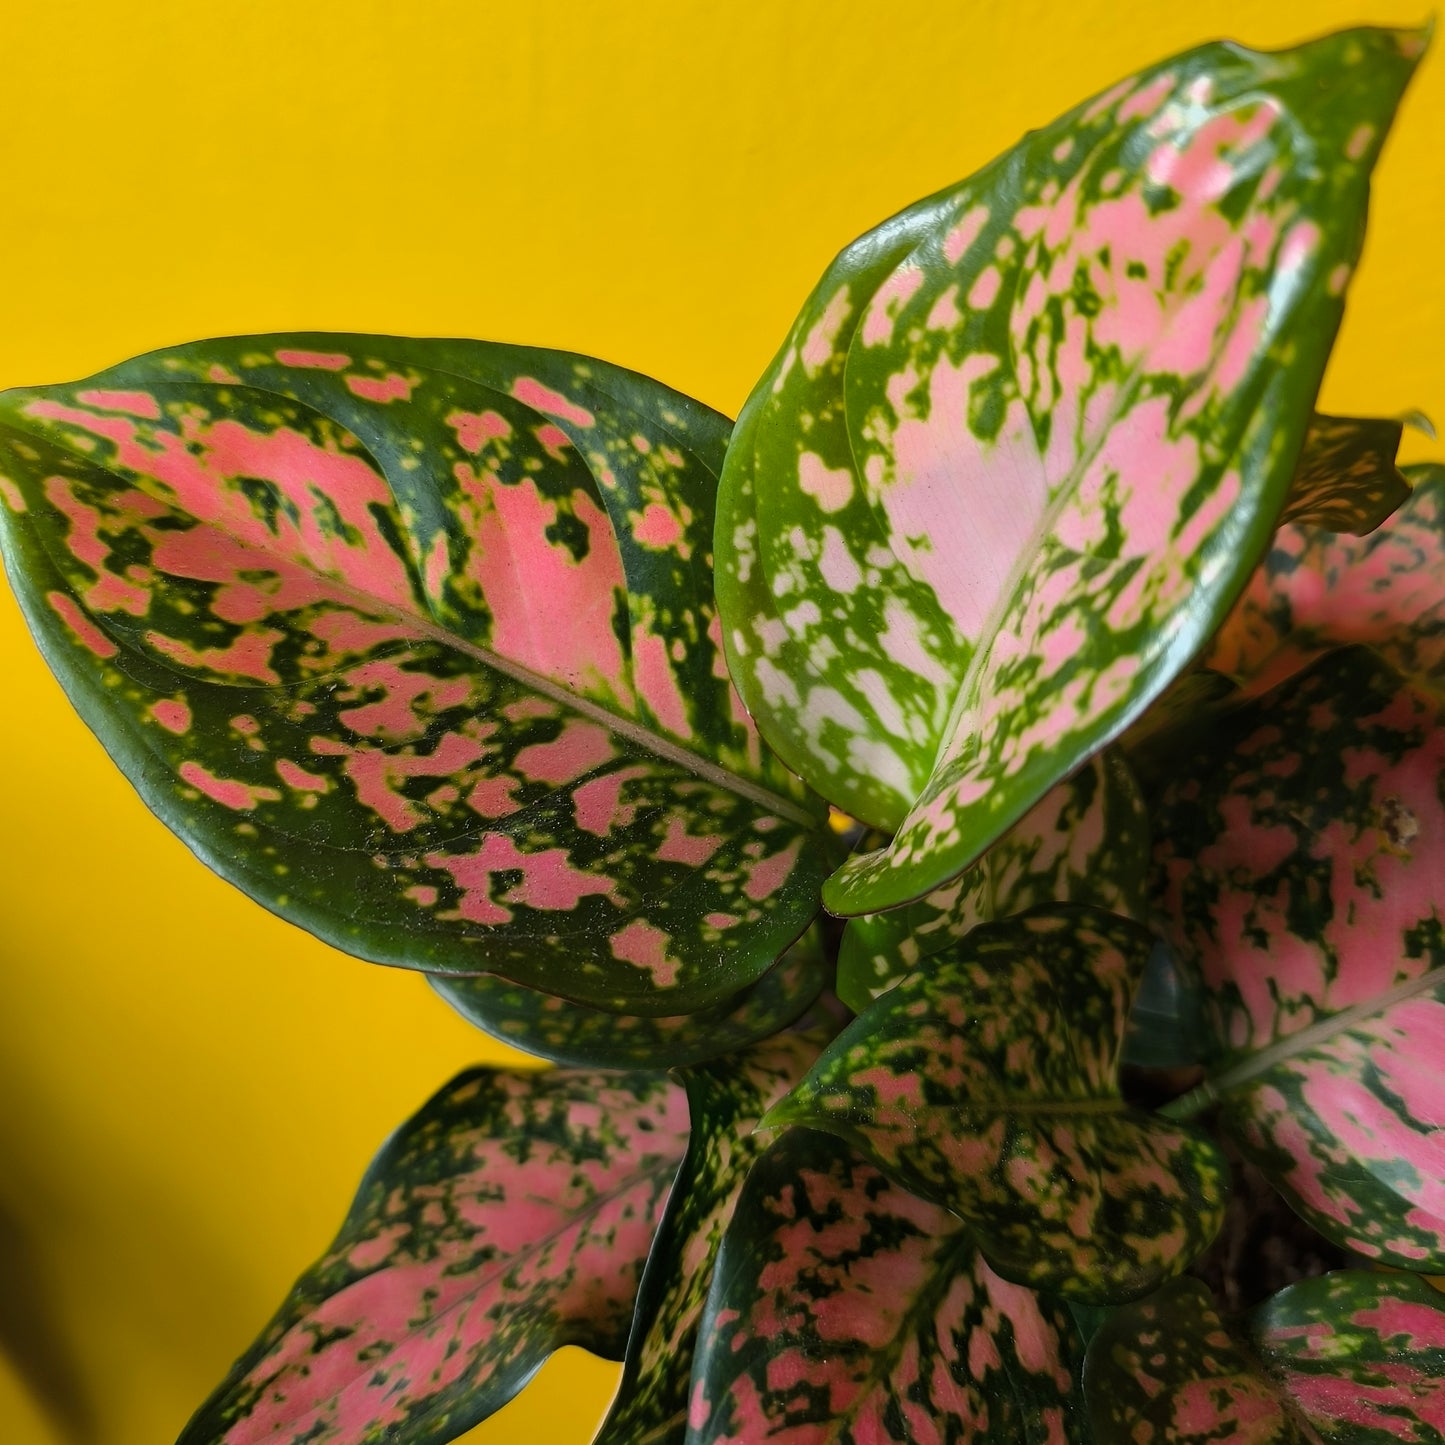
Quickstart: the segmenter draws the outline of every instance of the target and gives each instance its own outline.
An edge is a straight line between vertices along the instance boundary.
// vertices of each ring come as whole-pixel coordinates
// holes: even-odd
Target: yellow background
[[[640,368],[733,413],[829,257],[854,235],[909,201],[968,173],[1034,125],[1162,54],[1222,35],[1269,47],[1356,20],[1417,23],[1419,10],[1361,0],[1257,4],[1126,0],[869,0],[518,0],[246,0],[8,0],[0,45],[0,386],[74,378],[146,349],[205,335],[302,328],[478,336],[574,348]],[[166,1445],[338,1223],[360,1171],[387,1131],[462,1065],[505,1056],[409,976],[347,960],[270,916],[209,874],[153,820],[66,705],[32,649],[7,592],[0,602],[0,1280],[0,1437],[9,1445]],[[1416,82],[1381,167],[1368,248],[1325,390],[1326,406],[1386,413],[1418,405],[1444,423],[1445,64],[1434,56]],[[583,1441],[616,1371],[571,1351],[471,1441]]]

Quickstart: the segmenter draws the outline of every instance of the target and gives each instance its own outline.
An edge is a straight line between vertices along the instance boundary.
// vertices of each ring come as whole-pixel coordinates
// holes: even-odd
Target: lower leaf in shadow
[[[495,1411],[516,1394],[555,1348],[574,1343],[614,1359],[622,1354],[643,1264],[686,1142],[688,1123],[684,1091],[657,1074],[562,1071],[532,1074],[476,1068],[451,1082],[389,1140],[371,1166],[335,1243],[297,1282],[276,1317],[185,1429],[179,1445],[443,1445]]]
[[[1086,1439],[1075,1380],[1081,1341],[1068,1310],[994,1274],[957,1218],[895,1185],[834,1136],[798,1128],[775,1142],[747,1180],[719,1254],[694,1369],[687,1445],[750,1445],[769,1438],[795,1445],[940,1441],[1019,1445],[1076,1445]]]
[[[968,1223],[988,1264],[1005,1277],[1076,1301],[1108,1302],[1137,1297],[1188,1266],[1214,1236],[1222,1216],[1228,1169],[1216,1146],[1199,1133],[1125,1104],[1116,1071],[1130,1005],[1153,940],[1146,930],[1126,919],[1084,907],[1048,906],[974,929],[950,951],[879,999],[829,1046],[802,1084],[763,1120],[768,1125],[801,1124],[838,1133],[898,1182],[951,1210]]]
[[[809,930],[760,981],[723,1006],[693,1014],[658,1017],[618,1014],[591,1008],[491,976],[463,977],[429,975],[431,987],[473,1024],[500,1041],[552,1062],[583,1067],[665,1069],[690,1065],[726,1055],[775,1034],[798,1019],[814,1003],[828,978],[828,968],[816,928]]]
[[[1095,1445],[1138,1445],[1147,1441],[1184,1445],[1436,1445],[1445,1416],[1445,1300],[1417,1276],[1340,1271],[1293,1284],[1231,1328],[1220,1318],[1204,1285],[1193,1279],[1176,1280],[1154,1295],[1113,1312],[1089,1344],[1082,1381]]]
[[[1411,486],[1395,462],[1405,423],[1400,418],[1348,418],[1313,414],[1280,521],[1284,523],[1306,523],[1336,532],[1363,536],[1375,530],[1411,497]]]
[[[681,1071],[687,1090],[692,1128],[688,1149],[646,1267],[618,1395],[593,1445],[681,1445],[685,1434],[692,1362],[715,1259],[746,1177],[769,1141],[755,1130],[760,1117],[796,1083],[816,1057],[825,1035],[791,1034],[767,1042],[736,1056]]]

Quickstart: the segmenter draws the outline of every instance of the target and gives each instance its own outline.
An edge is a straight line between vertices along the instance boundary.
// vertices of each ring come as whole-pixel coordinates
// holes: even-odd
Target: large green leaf
[[[435,972],[490,973],[608,1010],[673,1015],[725,1000],[764,972],[813,915],[823,862],[812,842],[818,808],[761,745],[726,677],[711,596],[709,559],[715,479],[728,431],[724,419],[649,380],[577,356],[478,343],[303,335],[207,342],[142,357],[82,383],[6,393],[0,400],[0,470],[8,476],[0,518],[7,567],[39,642],[79,709],[152,807],[210,864],[268,907],[357,955]]]
[[[853,1154],[844,1142],[810,1130],[792,1130],[775,1143],[748,1178],[720,1251],[697,1357],[687,1445],[753,1445],[771,1439],[794,1445],[902,1445],[948,1441],[966,1445],[1079,1445],[1087,1438],[1075,1379],[1080,1340],[1068,1310],[1000,1277],[985,1264],[967,1230],[947,1212],[904,1191]]]
[[[1141,798],[1125,763],[1111,752],[1092,759],[1068,781],[1057,785],[974,865],[949,885],[903,908],[849,920],[839,952],[837,990],[841,1000],[857,1013],[935,954],[951,946],[974,926],[1046,903],[1087,903],[1131,918],[1144,918],[1148,867],[1148,826]]]
[[[1315,1445],[1438,1445],[1445,1427],[1445,1301],[1418,1277],[1344,1271],[1310,1279],[1283,1290],[1232,1331],[1222,1322],[1201,1282],[1176,1280],[1156,1295],[1112,1313],[1089,1344],[1083,1380],[1095,1445]]]
[[[884,850],[851,859],[824,889],[827,906],[847,916],[908,903],[955,877],[1059,781],[1141,714],[1213,633],[1264,547],[1285,501],[1359,244],[1370,169],[1423,42],[1417,35],[1361,29],[1275,55],[1210,45],[1155,67],[1044,128],[918,214],[923,237],[887,271],[826,278],[782,354],[760,381],[724,472],[718,547],[725,587],[719,592],[730,664],[767,737],[823,792],[896,837]],[[848,768],[874,779],[843,793],[836,780]]]
[[[635,1016],[593,1009],[497,978],[430,976],[430,985],[468,1020],[502,1042],[554,1062],[577,1066],[665,1070],[721,1057],[775,1034],[804,1015],[829,980],[830,970],[815,924],[762,979],[722,1005],[679,1016]]]
[[[619,1391],[593,1445],[681,1445],[686,1433],[693,1359],[716,1256],[748,1173],[770,1140],[754,1132],[761,1116],[796,1083],[816,1057],[823,1035],[781,1037],[733,1058],[684,1070],[691,1123],[689,1145],[644,1273]]]
[[[615,1359],[622,1353],[647,1252],[688,1136],[684,1091],[659,1075],[556,1071],[531,1075],[478,1068],[455,1079],[389,1140],[369,1169],[339,1235],[325,1255],[303,1274],[271,1324],[188,1425],[178,1445],[444,1445],[517,1394],[553,1350],[574,1343]]]
[[[1204,656],[1207,666],[1238,681],[1247,695],[1265,692],[1332,647],[1367,643],[1414,683],[1445,701],[1445,467],[1436,465],[1405,468],[1413,493],[1373,535],[1358,539],[1299,524],[1280,528],[1270,550]]]
[[[1051,905],[1003,921],[983,924],[882,997],[832,1043],[800,1086],[765,1118],[765,1125],[801,1124],[833,1132],[859,1147],[891,1177],[964,1218],[990,1265],[1006,1278],[1085,1303],[1139,1296],[1185,1268],[1213,1237],[1222,1217],[1228,1167],[1215,1145],[1192,1131],[1125,1105],[1116,1083],[1117,1062],[1133,992],[1153,942],[1141,926],[1094,909]]]
[[[1326,1236],[1361,1255],[1405,1268],[1445,1271],[1445,1078],[1439,1069],[1445,1043],[1445,714],[1364,647],[1333,652],[1265,697],[1228,715],[1176,761],[1174,778],[1156,807],[1159,904],[1178,956],[1202,980],[1202,1021],[1215,1072],[1199,1097],[1169,1108],[1182,1114],[1219,1099],[1225,1126],[1298,1211]]]

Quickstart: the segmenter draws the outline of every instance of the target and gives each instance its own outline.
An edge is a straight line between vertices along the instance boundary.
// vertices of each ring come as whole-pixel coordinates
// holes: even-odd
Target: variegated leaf
[[[724,1001],[759,976],[809,921],[825,864],[813,846],[818,808],[761,745],[726,677],[708,580],[714,487],[728,428],[724,419],[652,382],[583,357],[474,343],[307,335],[206,342],[144,357],[85,382],[0,397],[0,469],[8,478],[0,514],[7,567],[43,649],[82,713],[157,813],[219,871],[269,907],[354,954],[437,973],[489,973],[601,1008],[673,1015]]]
[[[432,987],[468,1020],[502,1042],[557,1063],[576,1066],[662,1070],[701,1062],[734,1052],[780,1031],[808,1011],[831,976],[815,925],[757,982],[728,1003],[691,1014],[668,1017],[624,1015],[593,1009],[493,977],[429,977]]]
[[[1125,1105],[1116,1082],[1117,1062],[1133,992],[1153,942],[1142,926],[1093,909],[1053,905],[976,928],[948,952],[883,996],[832,1043],[801,1085],[768,1115],[764,1125],[798,1124],[829,1130],[857,1145],[890,1176],[966,1220],[990,1265],[1006,1278],[1086,1303],[1137,1297],[1186,1267],[1214,1236],[1222,1216],[1228,1168],[1218,1148],[1199,1134]]]
[[[900,909],[850,920],[843,934],[838,963],[838,994],[857,1014],[931,956],[951,946],[978,923],[1005,917],[1045,903],[1087,903],[1134,919],[1144,919],[1148,856],[1148,823],[1139,793],[1122,758],[1107,752],[1090,761],[1068,781],[1057,785],[973,866],[942,889]]]
[[[1079,1445],[1087,1438],[1075,1378],[1080,1342],[1068,1310],[996,1275],[982,1259],[966,1229],[944,1210],[907,1193],[855,1155],[842,1141],[806,1129],[789,1131],[771,1147],[747,1180],[720,1252],[696,1361],[687,1445],[750,1445],[772,1439],[795,1445],[912,1445],[947,1441],[965,1445]]]
[[[1169,1107],[1181,1117],[1218,1098],[1225,1125],[1297,1210],[1327,1237],[1358,1254],[1405,1268],[1445,1271],[1445,1081],[1438,1064],[1445,1051],[1445,721],[1438,704],[1412,688],[1369,649],[1353,648],[1330,654],[1276,690],[1222,719],[1208,738],[1177,759],[1176,776],[1156,810],[1159,900],[1176,952],[1201,978],[1203,1020],[1216,1071],[1201,1096]]]
[[[951,702],[949,658],[953,632],[934,599],[890,552],[874,548],[866,572],[857,570],[846,539],[869,527],[867,503],[852,491],[820,497],[813,520],[821,575],[834,585],[829,618],[812,617],[806,599],[780,592],[763,558],[779,546],[766,527],[796,528],[776,479],[779,469],[806,474],[803,491],[850,474],[852,455],[842,398],[843,372],[850,340],[880,282],[946,214],[947,195],[919,202],[854,242],[834,260],[797,319],[783,347],[742,410],[728,450],[718,502],[716,589],[730,671],[749,709],[785,762],[853,817],[891,830],[916,795],[907,772],[919,729],[941,731]],[[798,606],[816,624],[808,636],[796,636]],[[805,444],[797,439],[794,418],[807,416]],[[891,678],[899,707],[888,706],[884,678]]]
[[[1312,418],[1286,503],[1280,515],[1281,523],[1305,524],[1362,537],[1383,524],[1411,495],[1410,484],[1395,462],[1404,426],[1403,420],[1342,418],[1316,414]]]
[[[621,1356],[645,1259],[687,1139],[688,1119],[683,1090],[659,1075],[559,1071],[530,1075],[478,1068],[455,1079],[389,1140],[368,1171],[342,1230],[324,1257],[303,1274],[275,1319],[188,1425],[179,1445],[444,1445],[517,1394],[553,1349],[576,1343],[614,1359]]]
[[[814,297],[803,328],[758,385],[753,447],[744,430],[724,472],[719,545],[725,575],[739,566],[771,600],[764,618],[728,589],[720,595],[730,660],[768,735],[826,793],[844,756],[882,781],[859,816],[898,832],[888,848],[851,859],[824,889],[829,909],[850,916],[918,899],[959,874],[1060,780],[1127,726],[1195,655],[1248,577],[1283,505],[1359,245],[1369,170],[1423,42],[1420,35],[1360,30],[1275,55],[1211,45],[1155,67],[1031,135],[977,177],[932,203],[922,240],[863,298],[850,283]],[[841,411],[851,452],[812,447]],[[818,681],[792,675],[797,652],[812,658]]]
[[[1412,490],[1409,499],[1373,534],[1359,540],[1304,526],[1281,527],[1267,556],[1205,654],[1204,663],[1239,682],[1248,696],[1265,692],[1332,647],[1367,643],[1414,683],[1445,701],[1445,465],[1405,468]]]
[[[1315,1445],[1248,1351],[1225,1329],[1206,1287],[1196,1279],[1174,1279],[1155,1294],[1111,1312],[1089,1343],[1082,1378],[1094,1445],[1298,1445]]]
[[[593,1445],[682,1445],[686,1432],[693,1357],[717,1254],[747,1174],[769,1141],[754,1131],[764,1112],[794,1085],[816,1058],[823,1036],[786,1035],[729,1059],[684,1070],[692,1129],[686,1154],[644,1273],[620,1389]]]
[[[1328,1445],[1438,1445],[1445,1436],[1445,1299],[1418,1276],[1341,1271],[1305,1280],[1282,1291],[1252,1314],[1248,1336],[1272,1377]]]
[[[1199,1281],[1177,1280],[1156,1295],[1114,1312],[1089,1345],[1083,1377],[1095,1445],[1342,1445],[1438,1445],[1445,1427],[1445,1302],[1418,1277],[1343,1271],[1305,1280],[1277,1294],[1232,1331],[1224,1325]]]

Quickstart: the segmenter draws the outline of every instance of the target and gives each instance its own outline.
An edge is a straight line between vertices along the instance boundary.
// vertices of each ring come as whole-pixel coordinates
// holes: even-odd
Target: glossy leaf
[[[813,846],[814,804],[760,744],[725,676],[709,585],[713,490],[728,429],[725,420],[655,383],[583,357],[474,343],[309,335],[205,342],[141,358],[82,383],[5,394],[0,403],[6,564],[39,642],[79,709],[153,808],[215,868],[270,908],[357,955],[435,972],[490,973],[600,1008],[672,1015],[724,1001],[761,975],[812,916],[823,861]]]
[[[684,1071],[692,1129],[687,1152],[646,1267],[619,1391],[593,1445],[681,1445],[686,1433],[692,1364],[717,1254],[747,1174],[770,1140],[754,1132],[761,1115],[801,1078],[818,1053],[822,1037],[792,1034],[768,1042],[741,1055]]]
[[[720,597],[731,664],[764,730],[796,768],[828,794],[842,759],[881,782],[858,816],[898,834],[885,850],[851,859],[824,889],[828,908],[851,916],[922,897],[962,871],[1059,781],[1141,714],[1215,630],[1263,549],[1285,499],[1360,238],[1369,169],[1423,42],[1418,35],[1356,30],[1273,56],[1211,45],[1155,67],[1031,135],[993,165],[933,203],[922,239],[863,297],[830,279],[755,393],[756,433],[742,429],[724,473],[719,540],[724,576],[737,569],[772,600],[765,616],[725,588]],[[841,410],[851,452],[813,450]],[[818,681],[799,676],[772,638],[809,655]]]
[[[795,322],[783,347],[745,405],[729,445],[718,500],[716,592],[729,668],[741,694],[780,757],[850,816],[891,830],[916,794],[904,761],[913,749],[905,732],[941,730],[952,700],[946,658],[952,632],[933,602],[894,555],[875,548],[862,584],[836,590],[827,623],[800,637],[789,626],[797,600],[780,592],[764,562],[768,525],[792,526],[786,517],[759,515],[761,502],[779,503],[778,472],[797,471],[794,418],[806,416],[809,478],[846,474],[853,464],[841,389],[849,342],[879,285],[949,211],[947,194],[919,202],[858,239],[834,260]],[[868,524],[866,506],[856,497],[841,507],[823,508],[827,522],[816,540],[829,554],[847,557],[847,537]],[[875,721],[883,679],[890,678],[902,712],[885,709],[898,737]],[[851,666],[838,666],[845,639]]]
[[[1079,1445],[1085,1438],[1075,1381],[1078,1335],[1067,1310],[999,1277],[982,1261],[966,1229],[945,1211],[902,1190],[854,1154],[842,1141],[808,1130],[792,1130],[775,1143],[749,1176],[718,1258],[696,1368],[687,1445],[748,1445],[777,1438],[791,1445],[904,1445],[945,1440],[967,1445]]]
[[[1436,1445],[1445,1426],[1445,1302],[1418,1277],[1343,1271],[1302,1281],[1279,1293],[1231,1332],[1216,1314],[1204,1285],[1191,1279],[1174,1282],[1156,1295],[1116,1311],[1090,1343],[1083,1374],[1095,1445],[1280,1445],[1322,1441],[1332,1445]]]
[[[1300,1282],[1281,1292],[1252,1314],[1249,1334],[1270,1373],[1315,1429],[1331,1445],[1435,1445],[1445,1434],[1445,1300],[1418,1276],[1340,1271]]]
[[[1132,1005],[1120,1058],[1122,1065],[1149,1070],[1191,1069],[1199,1065],[1201,1053],[1198,986],[1192,972],[1186,977],[1179,968],[1170,947],[1156,937]]]
[[[795,1022],[810,1008],[829,979],[830,972],[815,926],[757,983],[726,1004],[692,1014],[667,1017],[622,1015],[589,1008],[492,977],[429,977],[432,987],[473,1024],[503,1042],[553,1062],[576,1066],[665,1070],[717,1058],[767,1038]]]
[[[1297,672],[1329,648],[1367,643],[1414,683],[1445,701],[1445,466],[1423,466],[1404,469],[1412,485],[1412,495],[1377,532],[1358,540],[1303,526],[1281,527],[1270,551],[1206,653],[1204,663],[1239,682],[1248,696],[1263,693]]]
[[[1295,1414],[1280,1397],[1248,1349],[1227,1332],[1204,1284],[1188,1277],[1172,1281],[1155,1294],[1111,1312],[1089,1344],[1082,1378],[1094,1445],[1314,1445]]]
[[[621,1355],[644,1261],[687,1139],[688,1119],[683,1090],[657,1075],[572,1072],[522,1074],[478,1068],[455,1079],[389,1140],[370,1168],[339,1235],[327,1253],[301,1277],[275,1319],[185,1429],[179,1445],[326,1445],[441,1445],[457,1436],[513,1398],[552,1351],[570,1342],[615,1359]]]
[[[1384,523],[1411,495],[1410,484],[1395,462],[1405,422],[1397,419],[1360,419],[1315,415],[1311,420],[1286,504],[1280,515],[1280,522],[1312,525],[1336,532],[1364,536]]]
[[[1224,1124],[1298,1211],[1329,1239],[1364,1256],[1406,1268],[1445,1271],[1445,1077],[1445,935],[1441,922],[1445,855],[1445,722],[1439,708],[1365,648],[1334,652],[1272,693],[1225,717],[1194,751],[1176,758],[1176,777],[1155,810],[1160,909],[1182,964],[1196,969],[1202,984],[1202,1017],[1215,1071],[1200,1102],[1220,1099]]]
[[[849,920],[840,947],[837,985],[840,998],[857,1014],[937,952],[948,948],[979,923],[1008,916],[1045,903],[1087,903],[1131,918],[1144,919],[1148,868],[1148,824],[1141,798],[1125,763],[1111,752],[1091,760],[1072,778],[1054,788],[976,864],[947,886],[902,909]]]
[[[1136,1297],[1187,1266],[1214,1236],[1222,1216],[1228,1166],[1215,1146],[1194,1132],[1125,1105],[1115,1075],[1129,1006],[1153,941],[1140,925],[1091,909],[1052,906],[976,928],[949,951],[883,996],[832,1043],[801,1085],[766,1117],[766,1125],[799,1124],[833,1132],[858,1146],[891,1177],[965,1219],[990,1265],[1006,1278],[1086,1303]]]

